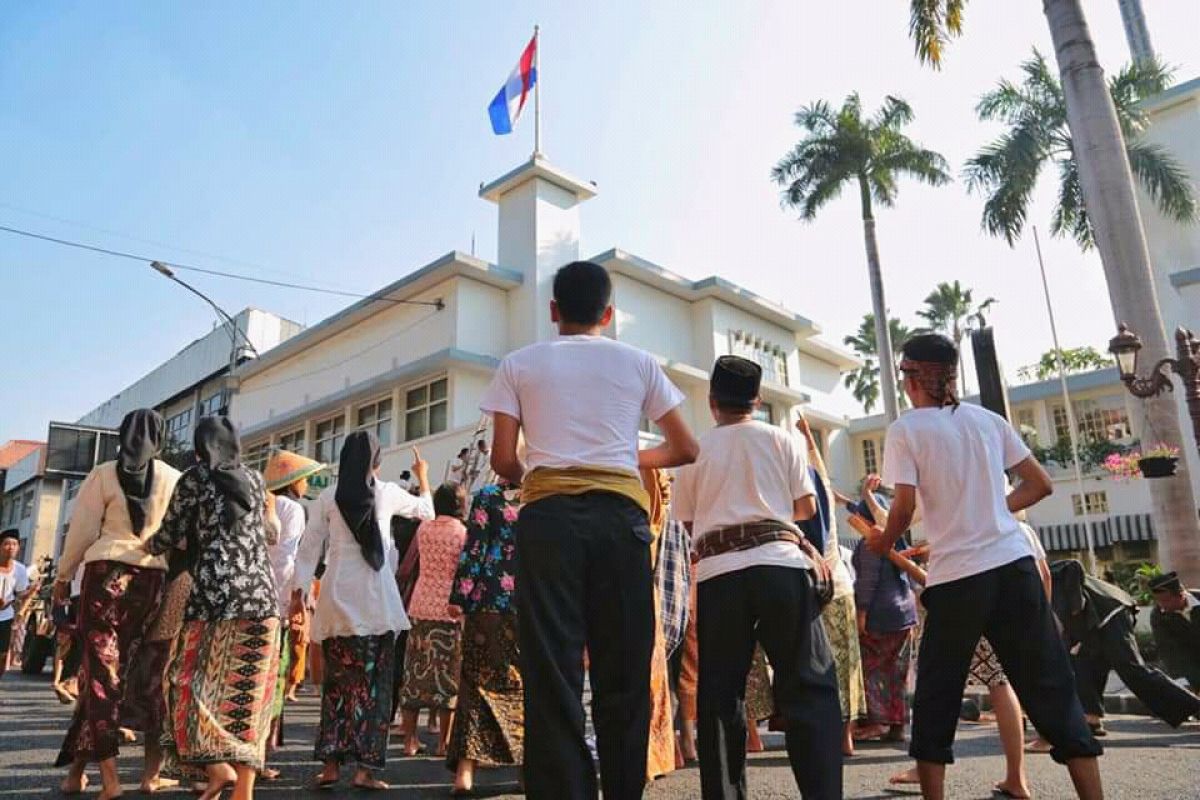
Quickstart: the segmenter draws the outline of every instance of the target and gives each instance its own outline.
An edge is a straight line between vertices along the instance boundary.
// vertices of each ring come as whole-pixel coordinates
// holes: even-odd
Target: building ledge
[[[585,182],[554,166],[542,157],[534,155],[527,161],[487,184],[480,184],[479,197],[497,203],[503,194],[534,178],[540,178],[574,195],[581,202],[597,195],[596,183],[589,181]]]
[[[1200,285],[1200,267],[1193,268],[1184,270],[1170,274],[1169,279],[1172,286],[1176,289],[1181,289],[1187,286]]]

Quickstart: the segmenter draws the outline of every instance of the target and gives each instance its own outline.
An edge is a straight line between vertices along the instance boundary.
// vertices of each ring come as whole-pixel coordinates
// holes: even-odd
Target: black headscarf
[[[373,472],[380,462],[380,444],[374,433],[369,431],[355,431],[347,436],[341,452],[338,478],[335,494],[335,501],[344,519],[360,546],[364,558],[371,567],[377,571],[382,568],[384,561],[383,539],[376,515],[375,496],[376,479]]]
[[[148,409],[138,409],[126,414],[119,428],[119,446],[117,462],[117,478],[125,498],[133,533],[139,536],[145,527],[147,506],[151,493],[154,475],[154,460],[160,451],[165,427],[162,417],[155,411]]]
[[[225,500],[225,523],[231,526],[253,509],[255,504],[254,487],[240,461],[240,441],[233,423],[225,416],[208,416],[200,419],[195,430],[194,441],[197,460],[206,467],[210,478]]]

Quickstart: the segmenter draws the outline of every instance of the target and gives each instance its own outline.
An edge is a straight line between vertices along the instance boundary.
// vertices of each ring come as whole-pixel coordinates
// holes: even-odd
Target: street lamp
[[[259,356],[258,351],[245,333],[241,331],[235,320],[223,309],[205,294],[181,279],[166,265],[158,261],[154,261],[149,265],[156,271],[184,288],[199,297],[212,307],[222,321],[228,325],[231,343],[229,371],[227,376],[222,413],[227,415],[230,409],[232,396],[237,386],[237,380],[233,374],[236,368],[239,348],[238,343],[239,335],[255,356]]]
[[[1165,390],[1173,391],[1173,385],[1168,373],[1173,372],[1179,376],[1183,385],[1197,446],[1200,449],[1200,343],[1189,330],[1179,326],[1176,333],[1177,354],[1175,358],[1163,358],[1154,365],[1148,377],[1137,377],[1138,354],[1142,347],[1141,339],[1122,322],[1117,335],[1110,341],[1109,350],[1116,358],[1121,379],[1131,394],[1142,399],[1157,396]]]

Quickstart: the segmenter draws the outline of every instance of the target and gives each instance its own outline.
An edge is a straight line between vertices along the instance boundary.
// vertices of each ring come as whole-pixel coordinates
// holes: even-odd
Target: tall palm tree
[[[1011,245],[1020,236],[1025,224],[1029,203],[1043,167],[1053,162],[1057,169],[1060,189],[1051,222],[1052,235],[1071,235],[1084,250],[1094,246],[1094,235],[1083,197],[1074,143],[1068,124],[1063,88],[1042,54],[1035,49],[1032,57],[1020,66],[1025,76],[1019,86],[1005,80],[981,98],[976,110],[980,120],[1005,122],[1010,130],[982,148],[967,164],[965,172],[969,188],[986,194],[982,226],[991,234],[1004,237]],[[1170,83],[1172,71],[1151,59],[1128,65],[1109,81],[1109,90],[1125,140],[1125,149],[1133,174],[1163,215],[1184,223],[1195,219],[1197,203],[1192,183],[1184,168],[1161,146],[1136,140],[1148,126],[1149,116],[1139,103],[1165,89]]]
[[[871,413],[879,399],[880,393],[880,369],[877,346],[875,319],[874,313],[869,313],[864,316],[857,332],[853,335],[844,337],[843,343],[859,354],[864,364],[844,377],[844,385],[849,389],[856,400],[861,403],[867,413]],[[889,335],[893,356],[892,361],[893,365],[898,364],[901,347],[911,334],[911,330],[898,319],[889,318]],[[900,392],[898,403],[901,408],[906,406],[905,396]]]
[[[925,307],[916,313],[929,324],[925,330],[942,332],[951,337],[960,350],[959,366],[960,372],[960,392],[965,395],[967,391],[965,361],[961,356],[961,343],[968,330],[973,326],[984,327],[986,311],[997,301],[989,297],[978,305],[974,305],[973,290],[963,288],[957,279],[952,283],[942,282],[924,299]]]
[[[898,178],[905,175],[935,186],[950,181],[944,157],[918,145],[901,132],[913,118],[912,108],[903,100],[889,95],[876,113],[865,118],[858,94],[849,95],[838,110],[822,100],[800,109],[795,116],[795,123],[806,132],[804,138],[773,168],[772,179],[783,188],[783,205],[799,210],[802,221],[810,221],[849,184],[858,189],[876,329],[876,353],[893,353],[889,328],[884,324],[886,304],[875,228],[874,203],[891,208],[896,200]],[[894,370],[882,370],[881,385],[885,411],[890,421],[899,417]]]
[[[1083,11],[1082,0],[1043,0],[1061,79],[1067,122],[1075,151],[1080,191],[1105,273],[1115,319],[1128,322],[1142,337],[1147,360],[1152,364],[1169,354],[1168,344],[1154,286],[1148,248],[1138,212],[1132,171],[1120,122]],[[1200,522],[1188,471],[1183,461],[1175,477],[1149,481],[1153,518],[1165,564],[1193,584],[1200,584]],[[936,66],[941,64],[942,47],[948,39],[961,33],[964,0],[910,0],[911,28],[919,59]],[[1183,443],[1178,408],[1168,394],[1144,402],[1149,424],[1165,441]]]

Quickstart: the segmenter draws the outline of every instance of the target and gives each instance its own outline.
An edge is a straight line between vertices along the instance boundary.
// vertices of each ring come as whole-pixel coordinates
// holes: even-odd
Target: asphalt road
[[[1177,731],[1146,717],[1111,717],[1102,768],[1109,800],[1183,800],[1200,797],[1200,724],[1192,723]],[[61,772],[52,767],[70,711],[58,703],[50,691],[47,677],[30,678],[10,673],[0,683],[0,798],[56,798]],[[317,715],[317,700],[311,693],[287,711],[287,744],[272,762],[284,772],[280,783],[260,784],[257,794],[265,798],[304,797],[365,797],[365,793],[350,790],[318,792],[305,786],[318,767],[310,760]],[[991,798],[990,785],[1002,777],[1003,763],[994,726],[962,724],[957,747],[958,763],[950,769],[949,798]],[[870,746],[848,761],[845,773],[845,798],[896,798],[884,790],[888,776],[909,764],[902,750],[891,746]],[[403,759],[395,746],[383,779],[394,787],[381,796],[413,798],[445,798],[452,778],[436,758]],[[767,752],[752,757],[749,778],[752,797],[765,800],[798,797],[779,734],[766,734]],[[1072,798],[1067,772],[1045,756],[1029,756],[1028,769],[1035,798]],[[699,797],[698,772],[693,766],[657,781],[646,791],[646,800],[681,800]],[[515,770],[480,770],[478,777],[483,798],[518,798]],[[140,747],[126,747],[120,762],[128,797],[136,795]],[[162,797],[190,797],[184,792],[170,792]]]

